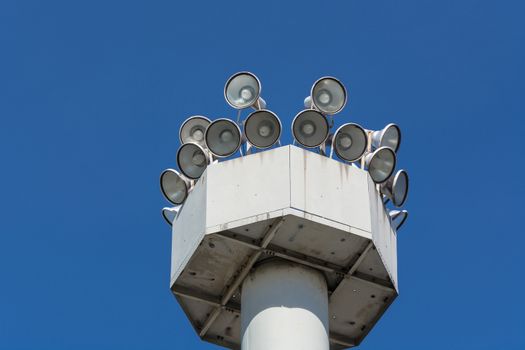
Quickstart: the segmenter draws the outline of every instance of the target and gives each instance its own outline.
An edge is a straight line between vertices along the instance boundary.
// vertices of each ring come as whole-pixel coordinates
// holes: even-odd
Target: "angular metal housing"
[[[358,345],[397,296],[397,258],[396,235],[375,185],[365,171],[294,146],[286,146],[210,165],[197,183],[173,224],[172,240],[171,289],[201,339],[232,349],[240,348],[241,283],[251,269],[262,260],[275,257],[300,263],[323,272],[326,278],[329,294],[330,341],[332,349],[343,349]]]

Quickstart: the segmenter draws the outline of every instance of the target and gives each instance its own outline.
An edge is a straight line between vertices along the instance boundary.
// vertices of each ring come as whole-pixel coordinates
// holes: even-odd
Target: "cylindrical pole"
[[[244,281],[242,287],[241,329],[242,343],[242,350],[329,350],[328,298],[326,280],[320,272],[304,266],[282,260],[272,260],[257,267]]]

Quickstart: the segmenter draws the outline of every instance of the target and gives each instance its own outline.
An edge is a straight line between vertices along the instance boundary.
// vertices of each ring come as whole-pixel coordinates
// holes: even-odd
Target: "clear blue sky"
[[[348,105],[337,118],[337,125],[350,120],[376,130],[389,122],[397,122],[404,132],[398,163],[411,173],[411,190],[407,204],[411,216],[399,235],[399,297],[363,343],[360,349],[525,349],[524,253],[525,231],[522,224],[524,188],[525,6],[523,1],[326,1],[286,3],[270,1],[204,2],[150,1],[33,1],[1,0],[0,9],[0,349],[217,349],[199,340],[169,290],[170,232],[158,213],[165,204],[158,187],[158,176],[163,169],[175,165],[179,123],[191,114],[202,114],[214,118],[235,116],[223,99],[223,84],[230,74],[243,69],[255,72],[263,83],[263,96],[285,125],[284,143],[292,142],[289,126],[314,80],[324,75],[334,75],[346,83],[350,96]]]

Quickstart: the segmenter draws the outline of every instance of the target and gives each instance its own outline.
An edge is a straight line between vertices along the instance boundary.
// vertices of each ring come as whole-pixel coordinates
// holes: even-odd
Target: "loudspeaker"
[[[364,129],[360,125],[353,123],[346,123],[338,128],[333,136],[332,147],[338,157],[346,161],[353,162],[359,160],[367,149],[367,135]]]
[[[322,77],[313,84],[311,91],[310,96],[305,99],[305,107],[309,109],[313,107],[326,115],[333,115],[341,111],[345,106],[347,99],[347,93],[345,87],[338,79],[331,77]]]
[[[227,157],[235,153],[241,147],[241,131],[238,125],[230,119],[223,118],[213,121],[206,130],[205,137],[206,145],[212,154],[218,157]]]
[[[398,151],[401,141],[401,131],[398,125],[392,123],[385,126],[382,130],[374,131],[372,133],[372,145],[374,149],[382,147],[387,147],[391,148],[394,152]]]
[[[395,175],[391,177],[385,182],[381,186],[381,191],[386,197],[392,201],[393,205],[397,207],[401,207],[405,202],[407,197],[409,186],[409,180],[407,172],[404,170],[399,170]]]
[[[246,138],[249,143],[257,148],[263,149],[268,148],[275,144],[280,138],[282,128],[281,123],[276,114],[268,110],[259,110],[250,114],[244,122],[244,133]]]
[[[163,208],[161,212],[163,217],[167,223],[171,226],[173,225],[173,222],[181,208],[181,206],[176,206],[178,207],[167,207]]]
[[[181,126],[179,132],[179,137],[181,144],[183,144],[191,142],[196,143],[205,148],[204,134],[207,127],[211,122],[209,119],[203,116],[192,116],[185,120]]]
[[[166,199],[173,204],[178,205],[182,204],[186,198],[189,192],[191,186],[190,181],[186,179],[174,169],[167,169],[162,172],[160,179],[160,184],[161,190]]]
[[[204,172],[210,161],[209,157],[206,150],[202,147],[195,143],[187,143],[182,145],[179,149],[177,153],[177,162],[178,166],[181,171],[187,178],[194,179],[198,179],[202,174]]]
[[[306,109],[297,114],[292,123],[292,133],[296,141],[303,146],[309,148],[314,148],[319,146],[325,142],[329,134],[329,125],[327,119],[318,111],[310,109]]]
[[[263,109],[267,106],[265,102],[261,97],[260,99],[261,85],[259,80],[253,73],[247,72],[239,72],[230,77],[225,85],[224,92],[225,98],[228,104],[236,109],[242,109],[252,107],[256,109]]]
[[[371,177],[374,182],[379,184],[384,182],[390,177],[394,170],[396,165],[396,156],[394,152],[391,148],[387,147],[381,147],[375,151],[366,155],[365,158],[365,164]]]
[[[400,210],[402,211],[397,210],[393,210],[389,212],[389,216],[391,220],[392,225],[396,231],[404,224],[408,216],[408,211],[406,210]]]

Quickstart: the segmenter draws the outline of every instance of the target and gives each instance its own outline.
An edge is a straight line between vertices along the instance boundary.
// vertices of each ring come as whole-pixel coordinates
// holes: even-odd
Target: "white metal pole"
[[[241,332],[243,350],[329,350],[328,298],[326,280],[320,272],[300,265],[282,260],[272,260],[257,267],[245,280],[242,285]]]

